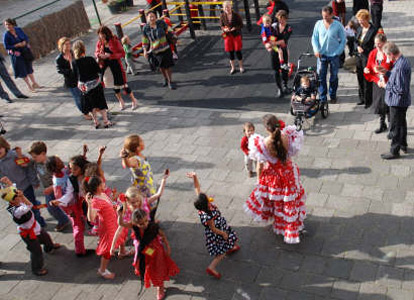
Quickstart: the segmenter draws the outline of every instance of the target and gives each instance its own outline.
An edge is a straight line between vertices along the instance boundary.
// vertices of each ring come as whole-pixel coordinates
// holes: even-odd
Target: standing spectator
[[[370,52],[367,64],[364,70],[364,75],[367,81],[372,82],[372,93],[374,113],[380,115],[380,127],[374,132],[377,134],[381,133],[387,130],[387,126],[385,120],[387,116],[389,121],[389,107],[385,103],[384,96],[385,98],[385,90],[382,86],[382,82],[387,82],[388,78],[382,74],[378,73],[378,67],[380,66],[384,68],[388,71],[392,68],[392,62],[387,61],[386,55],[383,51],[383,47],[387,40],[385,34],[377,34],[375,38],[375,44],[376,48]]]
[[[319,92],[321,101],[327,101],[327,75],[328,65],[330,68],[329,91],[330,98],[332,102],[336,102],[337,98],[336,91],[337,93],[338,83],[339,55],[343,52],[346,40],[344,28],[341,23],[333,19],[333,12],[332,7],[328,6],[322,7],[322,20],[317,21],[313,30],[312,41],[313,50],[317,59],[317,68],[320,79]]]
[[[98,30],[99,39],[96,45],[95,55],[98,59],[100,66],[102,69],[102,75],[104,75],[107,68],[109,68],[113,76],[115,97],[119,100],[121,110],[125,110],[125,104],[121,94],[121,88],[123,88],[125,94],[129,95],[132,102],[132,109],[134,110],[138,105],[133,93],[127,83],[126,75],[121,60],[125,55],[125,53],[122,44],[107,26],[101,26]]]
[[[89,56],[86,56],[86,48],[81,40],[74,42],[73,49],[75,59],[74,66],[75,75],[78,80],[78,85],[83,93],[84,109],[85,112],[91,112],[95,127],[97,130],[101,126],[97,118],[97,112],[101,114],[104,121],[104,127],[109,129],[113,124],[107,119],[107,110],[108,108],[100,78],[100,68],[95,59]]]
[[[378,30],[381,28],[382,28],[381,22],[382,18],[383,6],[383,0],[370,0],[371,5],[370,10],[372,22],[376,29]]]
[[[346,8],[345,1],[343,0],[333,0],[332,3],[333,14],[337,17],[338,17],[343,26],[345,27],[345,22]]]
[[[368,10],[369,8],[369,4],[368,0],[353,0],[353,15],[355,16],[359,10],[364,9]]]
[[[35,88],[40,88],[35,79],[33,74],[32,61],[24,57],[24,52],[31,54],[28,38],[21,28],[19,28],[14,20],[9,18],[5,20],[4,24],[6,29],[6,31],[3,36],[3,42],[6,49],[11,58],[11,62],[14,72],[16,78],[22,78],[26,83],[29,89],[33,92],[35,92]]]
[[[149,59],[150,54],[153,59],[156,65],[160,70],[165,80],[163,86],[167,86],[173,91],[176,87],[172,80],[172,72],[171,68],[174,64],[172,52],[167,40],[167,33],[175,34],[173,32],[163,20],[157,20],[156,15],[153,11],[147,12],[147,24],[143,27],[142,45],[145,59]]]
[[[390,136],[392,140],[391,143],[390,153],[381,154],[382,159],[393,159],[401,157],[399,151],[401,150],[406,154],[408,150],[407,137],[407,124],[406,113],[408,108],[411,104],[410,84],[411,78],[411,66],[409,60],[403,56],[398,47],[393,42],[388,42],[384,47],[384,51],[390,61],[394,62],[394,66],[391,71],[387,71],[384,67],[378,67],[379,72],[388,77],[389,79],[387,83],[382,83],[381,86],[386,88],[385,97],[385,102],[390,108]]]
[[[9,89],[17,98],[21,98],[25,99],[29,97],[23,94],[22,93],[17,87],[12,79],[11,79],[6,67],[4,63],[4,57],[3,57],[0,52],[0,76]],[[5,100],[6,103],[12,103],[14,102],[10,99],[8,94],[4,90],[0,82],[0,98]]]
[[[232,10],[232,3],[226,0],[223,4],[223,12],[220,17],[220,25],[223,33],[225,52],[229,53],[230,63],[231,67],[230,74],[235,74],[235,56],[237,57],[239,64],[239,69],[241,74],[245,72],[243,65],[242,51],[242,34],[241,30],[243,26],[243,22],[241,17],[239,14]]]
[[[74,98],[75,104],[78,109],[83,115],[86,120],[91,120],[92,118],[82,107],[82,101],[81,103],[82,94],[77,85],[78,81],[73,70],[72,63],[74,59],[73,53],[71,50],[71,43],[70,39],[66,37],[61,37],[58,42],[58,47],[60,54],[56,58],[55,62],[58,73],[63,75],[64,79],[64,87],[68,89],[71,93],[73,98]]]
[[[371,106],[372,102],[372,82],[367,81],[364,76],[364,69],[367,64],[368,60],[369,53],[374,49],[374,44],[375,36],[377,31],[375,27],[370,23],[370,15],[368,10],[362,9],[355,15],[360,25],[357,30],[356,39],[356,51],[357,49],[356,58],[356,70],[359,88],[359,101],[356,105],[364,105],[366,109]]]

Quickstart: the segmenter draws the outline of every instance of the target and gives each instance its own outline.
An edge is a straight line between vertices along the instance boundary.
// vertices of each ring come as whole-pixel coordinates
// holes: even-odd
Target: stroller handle
[[[301,59],[303,57],[313,57],[314,55],[314,54],[309,52],[305,52],[300,54],[299,59]]]

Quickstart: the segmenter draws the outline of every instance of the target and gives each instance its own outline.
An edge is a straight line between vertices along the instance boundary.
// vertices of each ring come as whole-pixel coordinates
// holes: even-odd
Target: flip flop
[[[105,279],[109,279],[110,280],[114,279],[115,275],[116,274],[112,273],[107,269],[106,268],[104,272],[101,272],[98,268],[98,270],[97,274]]]

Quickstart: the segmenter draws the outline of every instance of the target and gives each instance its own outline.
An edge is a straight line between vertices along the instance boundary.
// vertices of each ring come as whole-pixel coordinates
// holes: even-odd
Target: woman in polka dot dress
[[[215,257],[206,270],[206,273],[220,280],[221,274],[217,272],[216,267],[221,260],[228,254],[234,253],[241,248],[237,244],[237,235],[227,223],[226,219],[222,217],[220,212],[216,206],[212,203],[213,199],[208,197],[208,196],[200,191],[200,185],[196,173],[192,172],[187,174],[188,177],[193,179],[196,193],[198,197],[194,204],[196,209],[198,209],[200,220],[205,229],[206,246],[210,255]]]

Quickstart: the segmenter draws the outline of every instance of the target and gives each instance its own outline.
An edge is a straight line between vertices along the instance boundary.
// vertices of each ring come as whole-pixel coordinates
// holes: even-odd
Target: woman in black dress
[[[356,15],[356,17],[360,25],[361,26],[357,29],[356,40],[356,45],[355,49],[357,49],[356,62],[356,66],[357,76],[359,88],[359,101],[356,105],[364,105],[366,109],[371,106],[372,102],[372,82],[367,81],[364,76],[364,69],[367,64],[368,60],[369,53],[374,49],[374,41],[377,30],[370,21],[370,14],[368,10],[360,9]]]
[[[100,78],[101,70],[94,58],[86,55],[86,50],[82,41],[78,40],[73,44],[73,49],[75,60],[73,64],[75,75],[78,80],[78,86],[84,95],[83,100],[83,111],[89,113],[91,111],[96,130],[101,126],[96,116],[98,112],[101,114],[104,121],[104,127],[108,128],[113,125],[107,118],[107,110],[108,108]]]

